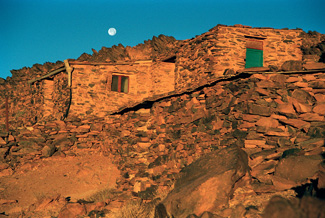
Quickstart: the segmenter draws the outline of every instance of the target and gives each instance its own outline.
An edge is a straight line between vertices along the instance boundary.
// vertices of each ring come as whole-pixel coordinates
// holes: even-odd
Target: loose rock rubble
[[[40,123],[31,126],[10,131],[10,135],[1,132],[1,159],[0,172],[1,176],[11,176],[17,167],[37,159],[53,156],[63,156],[76,155],[77,151],[90,149],[99,150],[104,154],[113,158],[122,175],[117,181],[117,190],[126,193],[133,193],[133,196],[146,201],[154,200],[157,193],[167,192],[171,190],[182,169],[186,173],[187,166],[194,167],[195,161],[206,154],[210,155],[235,146],[247,154],[249,170],[242,163],[237,166],[241,169],[245,168],[248,174],[241,174],[238,179],[245,175],[245,181],[228,189],[220,183],[220,189],[224,190],[222,207],[213,204],[209,206],[203,202],[199,210],[183,212],[185,217],[193,213],[197,216],[211,217],[208,212],[220,217],[261,217],[268,202],[274,195],[280,195],[287,199],[297,199],[296,195],[320,197],[324,189],[324,177],[325,171],[323,160],[325,131],[324,114],[325,103],[324,92],[325,77],[323,72],[283,74],[267,73],[238,76],[231,79],[221,80],[193,91],[164,98],[155,102],[150,102],[142,108],[102,118],[90,118],[86,121],[71,117],[63,121]],[[188,198],[186,202],[199,201],[183,194],[177,198]],[[167,213],[182,213],[167,206]],[[214,182],[221,182],[226,177],[222,177]],[[180,185],[176,182],[174,193]]]
[[[324,217],[325,166],[324,162],[325,138],[325,92],[324,35],[313,32],[305,33],[299,30],[275,30],[271,28],[259,29],[255,34],[270,34],[271,38],[265,46],[274,51],[281,43],[278,53],[272,52],[267,56],[273,65],[251,69],[237,70],[244,67],[244,52],[237,54],[235,50],[246,43],[234,35],[256,32],[255,28],[239,25],[228,28],[219,25],[208,32],[189,40],[180,41],[161,35],[132,48],[120,45],[102,49],[92,55],[83,54],[78,60],[117,63],[124,61],[147,59],[162,60],[169,58],[175,65],[175,91],[149,97],[146,101],[136,105],[128,104],[114,114],[96,115],[88,110],[83,118],[70,116],[63,120],[39,120],[38,116],[44,105],[52,108],[59,104],[69,105],[64,99],[69,99],[71,92],[67,89],[68,79],[63,72],[55,81],[48,80],[42,84],[35,83],[32,88],[27,84],[28,80],[42,76],[45,72],[63,67],[62,62],[44,64],[12,71],[13,76],[6,80],[0,79],[0,113],[5,114],[5,97],[9,97],[9,131],[6,131],[5,116],[0,116],[0,180],[18,184],[19,175],[40,172],[40,163],[56,160],[61,161],[95,154],[109,157],[119,169],[120,173],[114,190],[101,190],[95,201],[85,196],[79,200],[59,193],[43,196],[22,208],[22,199],[6,197],[8,193],[4,185],[0,185],[0,216],[25,217],[111,217],[129,205],[119,217],[133,216],[166,218],[171,216],[178,217]],[[91,170],[85,162],[76,164],[77,172],[68,174],[85,183],[85,175],[91,174],[90,186],[100,181],[97,170]],[[56,101],[46,87],[55,85],[60,88],[55,91]],[[79,89],[92,89],[90,98],[95,99],[93,91],[94,84]],[[15,191],[25,191],[31,187],[16,187]],[[99,71],[81,79],[97,77]],[[58,106],[60,114],[67,112]],[[54,110],[48,110],[45,115],[51,115]]]

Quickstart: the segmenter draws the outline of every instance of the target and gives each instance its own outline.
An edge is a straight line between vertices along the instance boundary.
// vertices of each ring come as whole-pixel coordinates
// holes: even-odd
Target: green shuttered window
[[[263,67],[263,50],[262,50],[247,48],[246,51],[246,63],[245,68],[258,67]]]

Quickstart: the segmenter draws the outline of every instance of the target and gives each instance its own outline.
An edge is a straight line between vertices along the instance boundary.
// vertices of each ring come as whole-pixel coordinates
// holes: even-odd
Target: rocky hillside
[[[143,43],[132,47],[129,46],[125,47],[121,44],[117,46],[113,46],[110,48],[102,47],[102,49],[97,52],[97,51],[93,49],[93,54],[91,55],[85,53],[80,56],[77,60],[81,61],[104,62],[128,61],[132,60],[151,59],[155,59],[161,57],[161,56],[166,57],[169,55],[175,54],[177,47],[177,41],[174,37],[162,35],[157,36],[159,37],[154,36],[151,40],[147,40]]]
[[[56,217],[60,218],[85,217],[154,217],[161,218],[182,217],[186,218],[229,217],[324,217],[325,166],[324,162],[325,142],[325,70],[302,71],[302,63],[289,62],[288,71],[299,64],[298,72],[288,72],[230,73],[214,80],[186,90],[158,97],[101,118],[91,115],[86,119],[69,116],[63,121],[37,122],[36,116],[38,112],[35,101],[41,101],[41,95],[33,94],[37,97],[32,99],[28,80],[63,66],[61,61],[12,71],[13,77],[0,81],[0,99],[3,103],[6,96],[10,98],[10,128],[8,133],[4,122],[0,122],[0,217]],[[79,57],[79,61],[112,62],[145,59],[161,59],[175,55],[178,49],[189,57],[194,57],[196,46],[190,40],[178,41],[171,37],[161,35],[134,47],[115,46],[94,51],[92,55],[84,54]],[[324,35],[314,32],[302,33],[303,41],[304,63],[324,61]],[[97,187],[97,193],[72,196],[69,190],[61,191],[66,182],[75,182],[87,187]],[[210,62],[204,62],[203,55],[196,54],[195,67],[209,67]],[[105,178],[111,179],[110,174],[117,177],[114,189],[108,189]],[[38,196],[21,198],[22,193],[38,193],[41,186],[46,190]],[[35,184],[26,187],[27,178],[34,174]],[[195,40],[203,43],[212,33],[206,33]],[[50,181],[52,173],[61,176],[57,184]],[[188,62],[183,57],[179,57],[175,65]],[[1,103],[0,112],[5,111],[5,106]],[[71,165],[71,169],[67,169],[66,161]],[[27,106],[34,109],[27,111]],[[6,120],[1,116],[0,121]],[[71,189],[78,190],[71,185]]]
[[[302,37],[303,39],[303,43],[302,50],[306,60],[311,59],[317,62],[325,62],[325,35],[323,34],[321,34],[315,31],[310,31],[307,33],[303,33]]]
[[[116,191],[150,204],[152,209],[156,204],[156,217],[168,217],[168,214],[177,217],[275,217],[285,210],[289,217],[311,217],[315,214],[321,216],[324,196],[324,140],[325,136],[324,105],[325,76],[323,72],[312,72],[304,74],[282,74],[276,73],[254,74],[242,74],[217,81],[212,84],[203,86],[194,91],[167,97],[153,102],[149,102],[107,118],[82,120],[71,117],[67,120],[42,124],[11,130],[10,135],[1,132],[1,175],[7,177],[16,174],[16,169],[36,159],[54,156],[67,156],[76,155],[76,151],[100,151],[112,158],[122,174],[117,181]],[[60,217],[73,217],[77,214],[85,216],[95,212],[89,209],[74,210],[70,208],[95,208],[94,204],[86,201],[69,202],[61,209],[52,205],[60,199],[51,199],[47,206],[43,204],[41,212],[30,211],[35,217],[49,213],[56,214]],[[115,211],[113,207],[121,207],[126,198],[117,197],[101,204],[96,210],[109,217]],[[7,213],[17,202],[3,201],[2,210]],[[154,208],[146,215],[141,217],[151,217],[154,212]],[[162,198],[163,193],[169,193],[166,198]],[[279,205],[286,205],[284,210]]]

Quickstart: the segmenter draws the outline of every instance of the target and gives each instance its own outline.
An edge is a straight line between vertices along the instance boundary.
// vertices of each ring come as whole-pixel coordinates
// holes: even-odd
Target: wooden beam
[[[63,71],[64,69],[65,71],[65,67],[62,67],[49,73],[43,76],[33,79],[29,80],[28,83],[31,84],[39,80],[41,80],[49,77]]]
[[[65,61],[64,59],[65,68],[68,74],[68,86],[71,87],[71,83],[72,77],[71,72],[72,74],[73,68],[71,67],[70,66],[67,58]]]

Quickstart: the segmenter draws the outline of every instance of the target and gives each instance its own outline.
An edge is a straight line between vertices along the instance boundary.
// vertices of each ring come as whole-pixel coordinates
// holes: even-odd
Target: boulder
[[[306,114],[302,114],[298,117],[305,121],[324,121],[324,116],[319,115],[315,113],[304,113]]]
[[[325,68],[325,63],[317,62],[319,63],[307,63],[302,66],[307,70],[323,69]]]
[[[303,196],[301,200],[295,199],[289,200],[285,198],[278,196],[274,196],[269,202],[264,211],[262,217],[265,218],[273,218],[284,217],[293,218],[316,217],[325,217],[325,213],[324,206],[325,201],[324,200],[308,196]]]
[[[313,96],[312,96],[306,91],[299,89],[295,89],[292,93],[292,97],[298,101],[299,102],[305,104],[312,105],[315,100]]]
[[[292,104],[279,104],[277,108],[276,109],[279,113],[284,114],[295,114],[296,112],[293,107]]]
[[[324,207],[325,203],[324,199],[312,197],[310,196],[303,196],[301,200],[300,201],[300,207],[306,217],[325,217],[325,212]]]
[[[0,139],[0,147],[2,145],[6,145],[7,144],[5,140],[4,139],[3,140],[1,136]]]
[[[306,130],[306,133],[310,127],[311,124],[308,122],[303,121],[298,119],[287,119],[285,120],[281,120],[281,122],[282,122],[289,125],[299,129],[303,129]]]
[[[325,89],[325,81],[315,81],[310,83],[310,87],[312,87],[314,89]],[[325,63],[324,64],[325,66]]]
[[[248,104],[248,112],[249,114],[265,116],[270,116],[271,114],[271,109],[270,107],[254,104]]]
[[[3,161],[5,158],[9,153],[9,147],[7,147],[1,148],[0,146],[0,161]]]
[[[8,132],[6,132],[0,131],[0,137],[3,137],[4,138],[8,136]]]
[[[257,121],[256,124],[258,126],[271,127],[275,128],[279,126],[279,122],[277,120],[270,117],[263,117]]]
[[[230,146],[226,148],[212,152],[200,158],[182,170],[180,178],[176,181],[174,189],[170,192],[164,201],[162,202],[168,213],[175,217],[184,218],[191,214],[194,214],[200,216],[206,211],[210,211],[212,212],[226,207],[231,194],[234,191],[235,183],[243,177],[249,170],[247,154],[242,150],[236,146]]]
[[[314,112],[321,115],[325,115],[325,104],[318,104],[313,108],[313,112]]]
[[[8,137],[8,142],[10,142],[15,141],[15,140],[14,136],[10,135]]]
[[[90,128],[90,126],[88,125],[82,125],[74,129],[70,130],[70,132],[82,133],[86,133],[89,132]]]
[[[45,145],[42,150],[42,156],[45,157],[50,157],[55,153],[56,149],[56,147],[52,145]]]
[[[289,201],[289,200],[279,196],[274,196],[269,202],[265,209],[263,214],[262,217],[265,218],[271,218],[286,217],[288,218],[301,217],[302,212],[303,211],[299,210],[298,205],[295,204]]]
[[[68,203],[62,208],[58,216],[58,218],[71,218],[80,217],[86,215],[87,213],[85,205],[77,203]]]
[[[275,174],[273,175],[283,178],[297,183],[301,183],[305,182],[308,178],[312,178],[316,173],[318,170],[318,166],[323,160],[322,156],[320,155],[312,155],[308,156],[289,156],[285,158],[282,159],[276,167],[275,170]]]
[[[295,99],[292,98],[291,100],[293,105],[295,109],[298,113],[304,113],[311,112],[311,108],[312,110],[311,106],[304,104],[300,103]]]
[[[281,67],[282,70],[285,71],[300,71],[304,68],[303,67],[302,61],[298,61],[290,60],[285,62],[284,62],[282,66]]]

